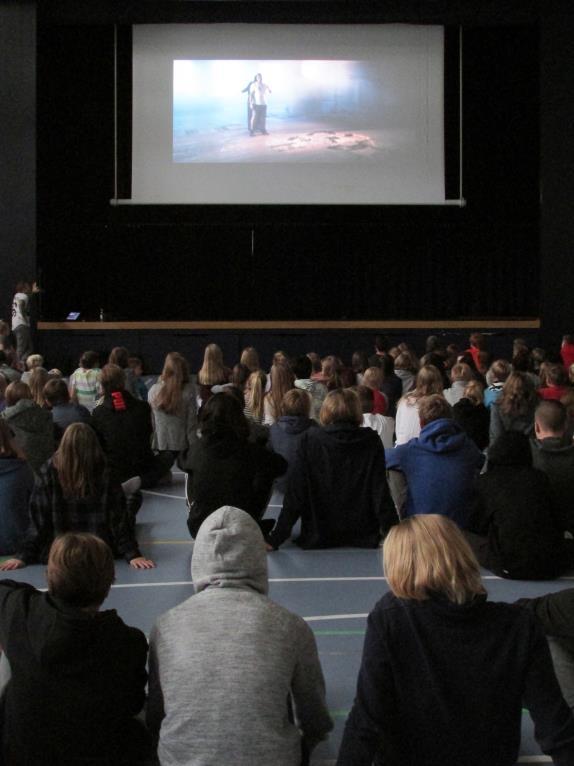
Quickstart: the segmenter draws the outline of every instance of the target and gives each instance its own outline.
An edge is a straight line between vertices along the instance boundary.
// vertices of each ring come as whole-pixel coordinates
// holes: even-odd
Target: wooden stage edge
[[[240,331],[265,330],[285,331],[296,330],[367,330],[375,331],[394,330],[507,330],[540,329],[541,323],[539,318],[521,319],[439,320],[383,320],[348,321],[344,320],[327,321],[173,321],[139,322],[134,321],[114,322],[87,321],[83,322],[38,322],[37,327],[39,331],[104,331],[129,330],[133,331],[208,330]]]

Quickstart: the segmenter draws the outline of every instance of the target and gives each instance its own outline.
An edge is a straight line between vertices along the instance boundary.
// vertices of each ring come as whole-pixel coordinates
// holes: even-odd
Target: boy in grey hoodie
[[[313,634],[305,621],[268,599],[267,561],[263,537],[255,521],[243,511],[226,505],[213,513],[202,524],[195,542],[192,563],[192,575],[196,594],[158,619],[152,631],[150,642],[150,673],[147,721],[152,734],[159,735],[158,755],[162,766],[213,766],[218,763],[239,766],[300,766],[303,752],[311,750],[333,728],[325,703],[325,687]]]

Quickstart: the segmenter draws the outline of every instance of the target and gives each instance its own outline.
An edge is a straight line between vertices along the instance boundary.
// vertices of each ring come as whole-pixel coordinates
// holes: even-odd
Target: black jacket
[[[151,409],[148,403],[136,399],[124,390],[123,395],[126,409],[122,410],[114,409],[111,397],[107,396],[93,411],[91,423],[99,438],[107,458],[110,471],[113,480],[121,482],[147,471],[153,463],[154,457],[151,447],[151,439],[153,430]]]
[[[188,525],[191,535],[195,537],[204,519],[212,512],[223,506],[229,505],[242,509],[258,520],[264,513],[270,496],[274,479],[286,472],[287,464],[283,458],[257,443],[248,442],[231,433],[224,435],[203,435],[188,456],[188,476],[187,491],[190,510]]]
[[[12,675],[6,691],[3,738],[7,764],[81,764],[83,758],[108,756],[110,763],[121,764],[125,733],[131,718],[141,710],[145,699],[147,642],[142,632],[125,625],[113,609],[92,615],[64,604],[24,583],[2,580],[0,584],[0,641],[9,661]]]
[[[297,449],[302,435],[310,428],[317,428],[318,424],[314,420],[301,416],[281,416],[269,429],[269,444],[273,451],[283,456],[290,466],[293,464]],[[281,492],[285,492],[289,471],[281,477],[275,482],[275,489]]]
[[[563,529],[574,533],[574,445],[570,442],[557,438],[547,438],[542,440],[532,439],[531,445],[534,467],[539,469],[545,473],[549,479],[553,498],[557,507]]]
[[[470,531],[488,537],[490,568],[499,575],[519,579],[542,579],[555,577],[564,570],[563,537],[558,513],[554,504],[548,479],[542,472],[529,467],[512,465],[498,465],[492,467],[476,481],[477,505],[469,526]]]
[[[336,766],[370,766],[376,753],[375,763],[389,766],[514,766],[519,753],[523,699],[535,724],[536,737],[543,751],[552,754],[555,764],[571,766],[574,762],[574,720],[562,696],[554,673],[547,643],[540,627],[528,611],[516,606],[488,602],[478,595],[470,604],[457,605],[438,595],[422,601],[400,599],[388,592],[377,604],[369,617],[355,701],[347,722]]]
[[[297,519],[301,517],[301,535],[295,542],[303,548],[325,548],[342,546],[377,547],[382,532],[398,521],[392,502],[386,478],[385,453],[379,436],[373,430],[345,422],[339,422],[321,428],[308,430],[301,438],[295,459],[290,471],[283,507],[274,530],[269,537],[269,542],[276,548],[288,538]]]

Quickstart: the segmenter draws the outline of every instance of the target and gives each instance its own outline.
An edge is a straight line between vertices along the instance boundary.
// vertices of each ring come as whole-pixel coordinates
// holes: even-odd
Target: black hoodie
[[[147,642],[142,632],[125,625],[113,609],[92,614],[67,605],[25,584],[3,579],[0,583],[0,643],[9,661],[12,675],[5,694],[3,736],[6,763],[15,766],[34,764],[81,763],[82,758],[108,757],[110,763],[121,764],[126,732],[131,718],[141,710],[145,699]]]

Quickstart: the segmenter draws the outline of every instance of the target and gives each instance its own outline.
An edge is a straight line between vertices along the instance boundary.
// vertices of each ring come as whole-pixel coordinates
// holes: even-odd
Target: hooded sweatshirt
[[[40,468],[51,456],[55,449],[54,431],[52,416],[50,412],[41,408],[37,403],[30,399],[20,399],[15,405],[8,407],[3,411],[2,416],[7,422],[14,434],[17,445],[21,448],[34,471],[38,472]]]
[[[150,680],[148,710],[148,724],[153,733],[159,731],[158,755],[162,766],[211,766],[215,764],[239,766],[297,766],[301,763],[301,731],[310,748],[325,736],[332,726],[325,704],[324,682],[312,631],[302,619],[267,598],[267,560],[262,536],[256,523],[243,511],[227,506],[212,513],[201,526],[193,550],[192,573],[196,594],[158,619],[150,637]],[[293,702],[294,724],[290,713],[289,696]]]
[[[551,490],[555,504],[560,515],[561,522],[564,529],[574,533],[574,445],[565,438],[549,437],[541,440],[535,439],[530,441],[534,467],[544,472],[550,480]]]
[[[289,465],[293,464],[296,452],[302,435],[310,428],[318,427],[316,422],[310,418],[302,416],[286,415],[281,417],[269,428],[269,443],[273,451],[280,455],[286,460]],[[289,471],[275,481],[275,489],[281,492],[285,492]]]
[[[466,527],[473,491],[474,480],[483,462],[483,456],[477,447],[453,419],[441,418],[431,422],[422,428],[420,436],[392,449],[386,449],[387,468],[399,470],[404,474],[407,485],[407,497],[404,512],[406,516],[418,514],[438,514],[450,517],[462,528]]]
[[[6,764],[39,764],[43,766],[80,763],[82,758],[108,757],[110,763],[121,764],[120,754],[130,718],[141,710],[145,698],[147,641],[141,631],[126,626],[113,610],[91,614],[66,604],[24,583],[2,580],[0,584],[0,641],[11,666],[11,679],[6,689],[3,728],[4,743],[9,749]]]
[[[14,554],[18,549],[29,526],[30,516],[28,508],[30,496],[34,483],[34,474],[26,461],[15,457],[0,458],[0,554]]]

